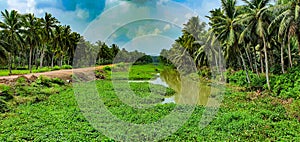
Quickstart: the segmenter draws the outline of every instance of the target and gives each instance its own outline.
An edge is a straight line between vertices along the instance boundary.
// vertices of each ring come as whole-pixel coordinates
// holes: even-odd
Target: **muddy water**
[[[208,100],[211,95],[212,92],[217,90],[211,90],[215,88],[213,88],[206,83],[200,82],[201,81],[196,82],[188,81],[184,81],[176,70],[170,69],[165,69],[159,74],[157,76],[154,80],[144,81],[131,81],[134,82],[148,82],[152,84],[156,84],[171,88],[176,91],[175,95],[173,96],[168,97],[164,98],[163,104],[169,103],[184,104],[190,104],[207,105]]]

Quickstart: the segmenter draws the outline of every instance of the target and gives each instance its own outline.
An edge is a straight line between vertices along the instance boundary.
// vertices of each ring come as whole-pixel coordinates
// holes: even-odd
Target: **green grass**
[[[55,66],[53,68],[45,67],[37,69],[33,69],[32,72],[33,73],[37,73],[46,72],[58,70],[63,69],[72,69],[72,66],[66,65],[61,66],[63,67]],[[28,70],[12,70],[12,75],[21,75],[28,74],[31,72]],[[9,76],[9,70],[0,70],[0,76]]]
[[[126,65],[121,66],[117,66],[112,69],[112,75],[113,79],[117,79],[122,80],[122,79],[127,80],[127,79],[132,80],[149,80],[154,78],[163,68],[163,66],[161,65],[157,65],[157,66],[152,64],[148,64],[146,65],[134,65],[129,68],[129,70],[124,69],[124,67],[122,67]]]
[[[273,141],[277,140],[288,141],[300,141],[300,124],[296,119],[287,115],[287,111],[281,104],[272,104],[272,98],[268,97],[260,97],[255,100],[250,100],[250,96],[245,93],[240,93],[232,91],[227,91],[224,102],[219,111],[215,119],[205,128],[201,130],[198,126],[201,119],[202,113],[204,108],[198,105],[187,123],[172,135],[160,141],[216,141],[220,140],[233,141],[253,141],[257,140],[262,141]],[[91,141],[110,140],[90,125],[86,119],[81,113],[73,94],[73,90],[70,88],[58,94],[50,96],[46,101],[34,104],[25,104],[21,105],[9,113],[3,114],[0,118],[0,141],[16,141],[25,140],[29,141],[33,140],[38,141]],[[103,80],[96,83],[101,98],[112,114],[125,121],[138,124],[146,124],[154,122],[169,114],[176,105],[172,104],[158,105],[152,108],[146,109],[136,109],[123,104],[114,93],[113,87],[111,81]],[[134,91],[138,91],[141,97],[145,97],[149,90],[145,84],[140,86],[134,82],[131,86]]]
[[[224,98],[223,102],[216,116],[208,126],[203,129],[198,128],[205,107],[197,106],[188,121],[184,123],[179,121],[183,126],[171,135],[159,140],[162,141],[300,141],[300,124],[298,119],[300,104],[300,100],[296,99],[289,104],[283,103],[283,101],[270,95],[256,95],[250,92],[245,92],[235,89],[227,89]],[[8,90],[13,90],[17,98],[21,98],[47,96],[43,101],[22,103],[10,107],[10,111],[0,115],[0,141],[114,141],[93,127],[83,115],[78,105],[71,87],[65,86],[59,89],[60,80],[50,80],[43,78],[28,86],[22,80],[18,81],[20,87],[12,89],[6,86],[0,86],[2,93]],[[149,104],[158,103],[149,108],[138,109],[123,103],[119,98],[115,92],[115,88],[110,80],[97,80],[96,85],[101,99],[111,114],[124,121],[136,124],[150,124],[162,119],[170,113],[176,106],[182,108],[190,108],[186,105],[164,104],[160,104],[161,100],[165,96],[162,93],[165,88],[158,85],[149,85],[149,83],[130,83],[129,87],[138,96],[145,99],[137,103]],[[131,74],[137,75],[138,71],[144,71],[145,79],[152,77],[156,73],[155,66],[151,65],[143,66],[133,66]],[[122,93],[126,93],[126,86],[121,84],[120,87]],[[151,87],[158,91],[153,91],[154,97],[146,98],[151,95]],[[42,87],[42,89],[34,93],[34,87]],[[167,88],[167,95],[172,95],[173,91]],[[100,125],[107,126],[111,125],[109,121]],[[89,96],[89,92],[82,90],[86,93],[85,95]],[[114,133],[125,134],[115,130]],[[83,87],[80,89],[87,89]]]
[[[31,72],[28,70],[12,70],[12,74],[28,74]],[[0,76],[8,76],[9,74],[9,70],[0,70]]]

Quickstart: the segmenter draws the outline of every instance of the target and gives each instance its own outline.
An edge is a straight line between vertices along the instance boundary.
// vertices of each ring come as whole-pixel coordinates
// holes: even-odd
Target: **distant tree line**
[[[120,50],[116,44],[112,44],[110,47],[103,42],[99,41],[93,44],[87,41],[78,33],[72,31],[69,25],[61,25],[59,20],[46,12],[44,17],[40,18],[31,13],[25,14],[21,14],[14,10],[9,11],[7,10],[1,12],[0,27],[0,57],[2,68],[8,68],[12,73],[12,69],[25,68],[29,69],[31,73],[33,67],[42,68],[45,66],[53,68],[54,66],[73,65],[73,60],[78,61],[74,57],[76,49],[77,51],[82,54],[81,60],[87,62],[87,66],[95,65],[93,60],[96,60],[96,64],[100,65],[105,64],[111,64],[118,53],[121,51],[123,62],[126,62],[135,57],[141,56],[142,58],[137,61],[137,63],[146,63],[150,61],[150,58],[143,53],[135,51],[133,52],[129,52],[124,49]]]

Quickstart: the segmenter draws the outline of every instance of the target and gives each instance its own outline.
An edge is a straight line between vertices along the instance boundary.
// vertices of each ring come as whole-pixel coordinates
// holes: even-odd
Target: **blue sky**
[[[13,9],[17,10],[21,13],[30,12],[40,17],[44,15],[45,12],[49,12],[51,13],[63,23],[61,24],[67,24],[71,25],[72,29],[80,33],[83,33],[88,24],[100,15],[104,11],[118,4],[126,2],[126,0],[0,0],[0,10],[2,11],[5,9]],[[174,2],[177,2],[194,10],[194,11],[199,13],[199,15],[203,17],[208,14],[209,10],[220,6],[220,0],[174,0]],[[148,1],[146,0],[131,0],[131,3],[136,3],[142,1]],[[161,2],[172,1],[170,0],[156,0]],[[157,1],[155,0],[148,0],[151,1]],[[152,7],[149,4],[148,7]]]
[[[170,48],[175,39],[181,35],[181,29],[184,23],[186,23],[191,16],[199,16],[202,21],[207,22],[206,15],[208,15],[210,10],[216,8],[220,8],[220,0],[0,0],[0,10],[2,11],[6,9],[10,10],[14,9],[22,13],[33,13],[38,17],[43,17],[46,12],[50,13],[60,21],[64,25],[70,25],[73,31],[79,32],[81,34],[88,40],[92,42],[99,40],[107,42],[109,44],[115,43],[121,47],[127,47],[131,50],[137,50],[152,54],[157,54],[161,50],[155,47],[164,48]]]

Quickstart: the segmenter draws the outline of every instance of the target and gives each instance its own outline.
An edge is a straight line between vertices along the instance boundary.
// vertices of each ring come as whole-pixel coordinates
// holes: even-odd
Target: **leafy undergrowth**
[[[233,90],[227,90],[223,103],[217,115],[209,125],[203,129],[199,129],[199,123],[201,119],[204,108],[198,105],[189,119],[181,128],[171,135],[159,141],[247,141],[281,141],[300,141],[300,124],[297,119],[289,115],[291,112],[275,99],[268,96],[237,92]],[[81,112],[75,99],[73,90],[70,88],[58,94],[51,95],[48,100],[33,104],[23,104],[18,107],[9,113],[2,114],[0,121],[0,141],[19,141],[23,140],[30,141],[106,141],[113,141],[91,126]],[[124,121],[139,124],[148,124],[161,119],[172,111],[176,105],[174,104],[157,104],[156,106],[146,109],[137,109],[124,104],[116,95],[111,81],[103,80],[98,80],[96,83],[100,96],[108,110],[114,115]],[[149,85],[145,84],[131,83],[130,87],[135,91],[140,92],[137,96],[144,97],[148,96],[143,94],[149,93]],[[110,125],[108,123],[103,125]]]
[[[65,83],[63,80],[56,78],[51,79],[46,77],[41,76],[35,80],[31,80],[25,77],[22,76],[17,79],[15,83],[11,84],[11,86],[9,86],[1,84],[0,87],[0,112],[7,112],[14,108],[15,107],[21,104],[31,104],[40,102],[46,100],[49,96],[54,94],[58,94],[66,88]]]
[[[228,87],[224,96],[223,102],[217,114],[206,128],[201,129],[199,126],[203,113],[207,108],[197,105],[186,123],[176,120],[183,126],[170,136],[167,135],[159,141],[300,141],[300,102],[299,98],[293,98],[285,99],[278,97],[271,92],[247,92],[241,87]],[[13,89],[7,86],[0,86],[1,92],[8,92],[4,99],[2,96],[0,104],[6,106],[9,111],[0,115],[0,141],[114,141],[95,129],[83,115],[75,98],[74,91],[71,87],[62,85],[59,79],[50,80],[46,78],[41,78],[29,85],[21,79],[19,79],[15,88]],[[165,104],[161,104],[164,97],[172,95],[175,93],[172,89],[157,85],[151,85],[148,83],[141,83],[133,82],[126,85],[122,84],[122,79],[112,83],[110,79],[110,74],[112,69],[108,67],[98,74],[105,76],[107,80],[99,80],[95,81],[101,99],[111,114],[124,121],[134,124],[150,124],[162,119],[169,115],[175,107],[183,108],[187,108],[191,107],[187,105]],[[142,78],[144,80],[152,78],[160,68],[152,65],[144,65],[144,67],[133,66],[132,71],[130,75],[137,76],[139,71],[144,71]],[[145,105],[131,106],[123,103],[124,100],[117,96],[116,92],[122,93],[126,95],[125,99],[132,100],[128,90],[132,90],[142,100],[133,102]],[[18,97],[24,98],[39,97],[45,96],[48,98],[38,102],[26,101],[17,105],[5,105],[9,102],[19,102]],[[112,125],[110,120],[102,122],[101,126],[108,126]],[[85,87],[81,86],[86,97],[91,95]],[[116,130],[112,132],[124,136],[125,134]],[[41,90],[36,91],[31,87],[40,87]],[[160,129],[154,131],[164,131],[164,125]],[[132,77],[138,80],[139,77]],[[86,106],[92,105],[90,102]],[[141,138],[139,141],[146,140]],[[10,92],[14,92],[13,96]]]

